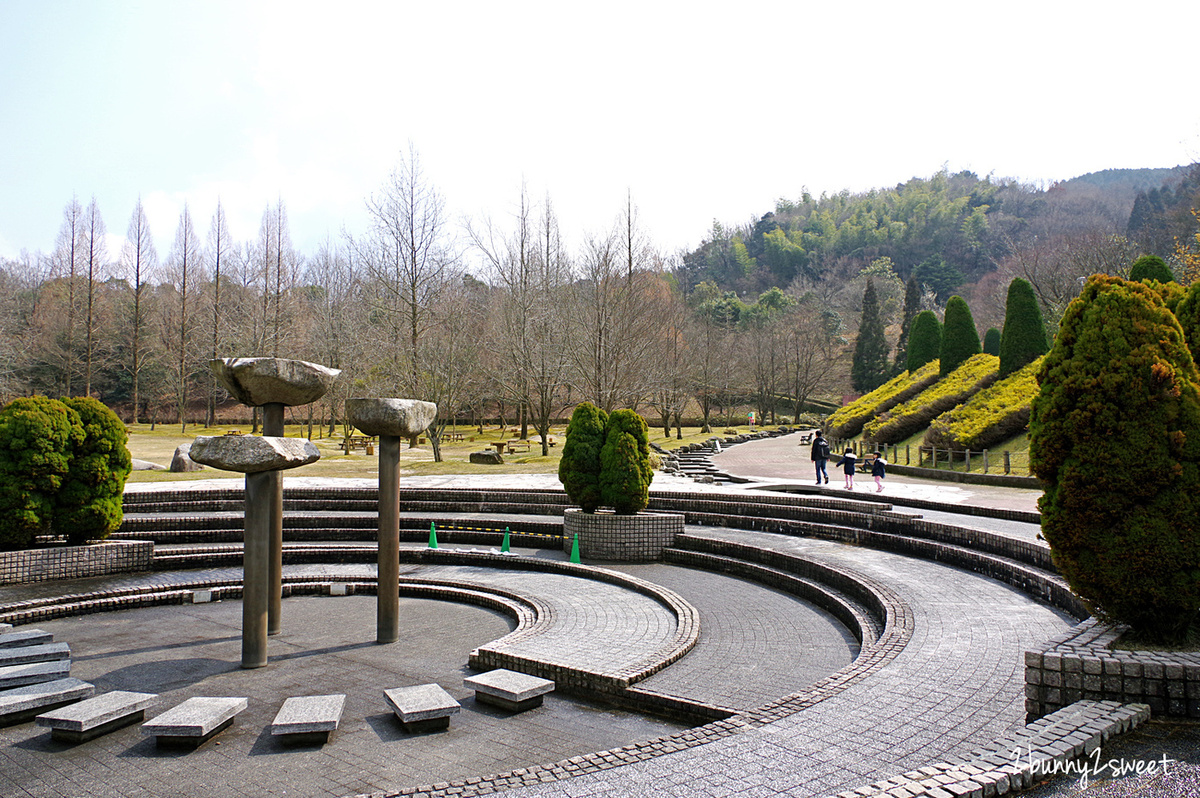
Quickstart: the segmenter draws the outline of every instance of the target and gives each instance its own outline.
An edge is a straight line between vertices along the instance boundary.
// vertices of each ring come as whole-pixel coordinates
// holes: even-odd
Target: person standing
[[[856,467],[857,458],[852,449],[847,448],[835,467],[843,467],[845,478],[845,489],[853,490],[853,480]]]
[[[830,447],[821,430],[816,430],[811,450],[811,460],[815,464],[817,485],[828,484],[829,480],[826,467],[830,454]]]
[[[876,450],[872,463],[871,472],[877,487],[877,492],[883,492],[883,480],[886,475],[886,462],[882,457],[881,453]]]

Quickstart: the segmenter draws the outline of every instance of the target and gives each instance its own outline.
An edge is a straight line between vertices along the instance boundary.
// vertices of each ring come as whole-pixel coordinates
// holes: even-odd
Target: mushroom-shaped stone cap
[[[432,424],[437,414],[437,405],[426,401],[398,398],[351,398],[346,400],[345,409],[351,424],[366,435],[386,435],[407,438],[420,434]]]
[[[196,462],[223,470],[247,473],[255,473],[293,468],[309,464],[318,460],[320,455],[315,445],[306,439],[262,436],[202,436],[194,439],[191,445],[190,456]]]
[[[341,371],[305,361],[276,358],[227,358],[211,360],[209,366],[216,379],[241,403],[251,406],[260,406],[272,403],[294,406],[311,403],[325,394]]]

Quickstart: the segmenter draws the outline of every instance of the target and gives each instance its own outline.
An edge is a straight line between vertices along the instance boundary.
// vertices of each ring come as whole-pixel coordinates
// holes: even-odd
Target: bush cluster
[[[121,495],[132,464],[126,445],[126,430],[120,419],[101,403],[91,398],[75,398],[59,401],[40,396],[16,399],[0,411],[0,549],[10,550],[30,547],[38,534],[63,534],[72,545],[105,538],[121,524]]]
[[[569,423],[559,468],[559,478],[572,501],[579,505],[584,512],[592,513],[602,506],[612,507],[617,514],[635,514],[647,506],[649,486],[653,477],[647,423],[638,413],[628,409],[615,410],[611,416],[587,401],[577,406]]]
[[[870,393],[866,394],[831,414],[827,421],[830,435],[837,438],[851,438],[859,434],[867,422],[898,404],[920,393],[938,380],[939,362],[935,359],[926,363],[914,372],[905,371]]]
[[[980,450],[996,445],[1024,431],[1028,425],[1032,400],[1038,391],[1037,374],[1043,360],[1039,358],[1015,373],[978,392],[961,405],[935,418],[924,438],[924,445],[961,450]]]
[[[1180,324],[1154,285],[1096,274],[1066,311],[1058,336],[1039,373],[1040,391],[1033,401],[1030,428],[1031,469],[1046,485],[1040,502],[1043,535],[1051,547],[1054,562],[1074,590],[1101,619],[1129,624],[1150,638],[1181,640],[1200,609],[1200,387],[1200,378]]]
[[[863,433],[871,440],[886,443],[897,443],[911,436],[929,424],[932,419],[964,402],[971,396],[995,382],[997,375],[999,360],[996,356],[979,353],[971,357],[945,378],[938,381],[915,397],[882,414],[864,426]]]

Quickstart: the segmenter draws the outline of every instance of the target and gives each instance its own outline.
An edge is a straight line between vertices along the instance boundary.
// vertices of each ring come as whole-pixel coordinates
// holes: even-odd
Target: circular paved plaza
[[[240,670],[240,601],[160,606],[59,618],[36,624],[72,648],[72,675],[96,684],[98,691],[128,689],[160,694],[148,717],[197,694],[246,696],[249,706],[230,729],[194,752],[161,751],[134,725],[80,745],[61,744],[31,722],[0,729],[0,794],[28,796],[190,796],[408,794],[421,784],[443,794],[676,796],[831,795],[983,746],[1024,724],[1023,653],[1073,625],[1073,619],[998,581],[949,565],[867,547],[709,524],[687,526],[686,534],[709,547],[740,546],[850,574],[886,598],[898,628],[878,631],[899,642],[884,651],[860,642],[846,622],[794,594],[714,568],[661,563],[604,566],[627,581],[543,569],[426,562],[405,564],[403,578],[519,597],[542,612],[535,629],[520,629],[509,614],[448,600],[402,597],[402,640],[386,646],[374,644],[375,602],[371,595],[295,596],[284,601],[284,632],[270,640],[268,668]],[[640,583],[693,609],[699,630],[688,653],[636,684],[645,694],[684,705],[713,707],[731,719],[714,724],[658,716],[591,700],[587,694],[555,692],[538,709],[513,715],[476,702],[462,684],[472,652],[512,653],[598,673],[621,672],[664,655],[679,640],[681,619]],[[180,587],[238,580],[241,569],[221,567],[0,588],[0,610],[25,600],[149,585]],[[288,696],[338,692],[348,695],[340,727],[325,746],[284,747],[267,729],[279,706]],[[384,689],[433,682],[445,688],[463,707],[446,732],[411,735],[399,725],[381,696]],[[369,582],[375,573],[371,564],[331,563],[285,565],[285,579]],[[995,522],[996,533],[1033,538],[1029,524]],[[516,551],[531,562],[564,559],[555,549]],[[1161,745],[1184,751],[1196,737],[1186,730]],[[933,489],[890,483],[896,494]],[[960,516],[965,527],[990,523]]]

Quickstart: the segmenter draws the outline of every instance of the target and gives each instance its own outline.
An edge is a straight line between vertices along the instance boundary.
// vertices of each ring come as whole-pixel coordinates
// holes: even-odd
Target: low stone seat
[[[27,663],[0,667],[0,690],[53,681],[70,676],[71,659],[63,659],[54,661]]]
[[[111,691],[38,715],[35,721],[37,725],[50,728],[52,738],[63,742],[79,743],[94,739],[115,730],[143,720],[146,708],[157,702],[158,694],[124,691]]]
[[[29,646],[49,643],[53,642],[53,635],[40,629],[28,629],[0,634],[0,649]]]
[[[554,691],[556,685],[553,681],[505,669],[498,669],[464,679],[464,686],[474,689],[476,701],[493,705],[515,713],[542,706],[544,694]]]
[[[62,643],[46,643],[44,644],[32,645],[0,649],[0,667],[20,664],[70,659],[70,648],[68,644]]]
[[[64,678],[10,689],[0,692],[0,726],[8,726],[29,720],[43,712],[70,704],[93,695],[95,689],[93,685],[76,678]]]
[[[249,700],[244,697],[192,697],[142,725],[142,734],[155,736],[157,747],[197,748],[232,724],[236,715],[246,709]]]
[[[284,702],[271,724],[271,734],[280,738],[281,742],[296,745],[324,744],[338,727],[346,697],[343,693],[326,695],[289,697]]]
[[[407,731],[417,733],[443,730],[449,728],[450,716],[461,711],[461,705],[450,694],[437,684],[424,684],[414,686],[390,689],[384,691],[385,698]]]

